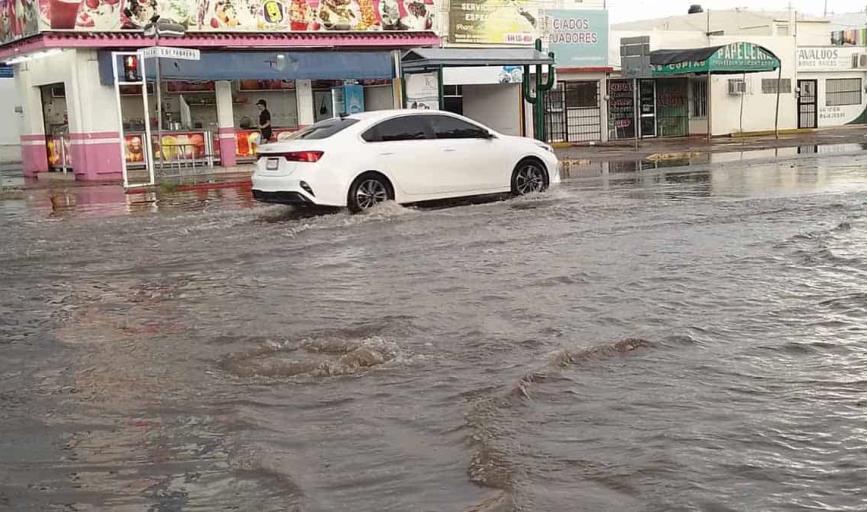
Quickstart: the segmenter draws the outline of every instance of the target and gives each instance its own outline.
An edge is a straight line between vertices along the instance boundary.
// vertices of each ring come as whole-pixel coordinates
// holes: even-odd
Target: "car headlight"
[[[553,147],[547,144],[540,141],[536,141],[537,146],[549,152],[554,153],[554,151]]]

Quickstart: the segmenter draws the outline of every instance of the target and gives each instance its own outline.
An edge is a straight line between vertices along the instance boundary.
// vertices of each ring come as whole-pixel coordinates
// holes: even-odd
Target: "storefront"
[[[798,128],[813,128],[867,123],[867,54],[867,47],[798,47],[798,73],[795,91],[798,99],[797,106]]]
[[[524,66],[549,65],[553,62],[551,58],[533,48],[487,48],[481,49],[453,48],[429,48],[425,49],[414,49],[403,56],[402,65],[406,85],[405,92],[405,108],[439,108],[464,115],[507,135],[526,135],[524,103],[522,92]]]
[[[776,84],[780,83],[780,96],[785,94],[787,80],[780,80],[781,66],[780,61],[773,52],[757,44],[742,42],[728,44],[704,48],[653,51],[649,53],[650,69],[632,75],[637,78],[611,80],[608,85],[608,120],[609,136],[613,139],[668,137],[679,137],[696,134],[723,134],[738,131],[742,132],[753,126],[774,130],[780,118],[777,114],[778,99]],[[762,87],[761,95],[752,84],[756,81],[749,78],[753,74],[759,74]]]
[[[608,16],[606,10],[572,9],[556,9],[544,11],[548,28],[548,49],[555,54],[557,78],[556,86],[546,94],[546,120],[548,141],[554,143],[572,143],[608,141],[609,135],[605,128],[609,124],[605,99],[608,75],[614,70],[608,66]]]
[[[148,112],[144,107],[140,87],[123,86],[116,101],[111,51],[133,52],[156,43],[142,34],[143,24],[153,16],[155,3],[132,2],[133,9],[122,10],[111,0],[75,3],[72,15],[51,2],[40,12],[33,2],[21,2],[20,18],[35,20],[14,34],[2,33],[0,62],[10,62],[16,69],[16,85],[23,104],[22,159],[28,177],[56,166],[72,168],[78,180],[119,180],[122,161],[142,166],[148,153],[144,126],[151,124],[155,159],[207,162],[230,166],[253,158],[259,141],[257,100],[266,100],[277,140],[306,125],[340,113],[344,88],[360,91],[366,111],[400,106],[400,87],[395,84],[399,51],[438,44],[440,39],[432,32],[433,4],[428,0],[397,0],[387,9],[374,9],[372,2],[353,0],[340,6],[320,2],[271,0],[240,6],[189,0],[159,6],[158,15],[178,21],[187,32],[182,37],[160,41],[160,45],[201,50],[200,62],[161,59],[161,83],[152,75],[154,61],[148,62]],[[156,87],[161,87],[163,140],[157,138]],[[63,144],[53,138],[62,133]]]

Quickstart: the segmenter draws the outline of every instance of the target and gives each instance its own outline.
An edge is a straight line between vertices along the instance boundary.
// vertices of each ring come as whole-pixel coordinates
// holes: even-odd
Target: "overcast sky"
[[[706,9],[729,9],[748,6],[753,10],[786,10],[790,3],[792,8],[804,13],[816,15],[822,15],[825,4],[824,0],[755,0],[612,0],[607,0],[611,23],[661,17],[673,15],[686,14],[690,4],[700,4]],[[827,0],[829,14],[833,12],[838,13],[864,11],[867,6],[867,0]]]

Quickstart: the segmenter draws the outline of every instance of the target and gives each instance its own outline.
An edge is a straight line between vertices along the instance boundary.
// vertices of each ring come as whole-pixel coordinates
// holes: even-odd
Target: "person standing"
[[[272,133],[271,114],[267,108],[267,104],[264,99],[260,99],[256,104],[260,112],[258,127],[260,131],[262,144],[269,142],[272,137]]]

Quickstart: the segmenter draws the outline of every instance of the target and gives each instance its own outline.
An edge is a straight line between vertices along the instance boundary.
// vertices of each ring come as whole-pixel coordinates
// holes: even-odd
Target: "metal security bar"
[[[601,132],[600,81],[562,81],[547,95],[546,116],[547,130],[549,142],[588,142],[601,140]]]

